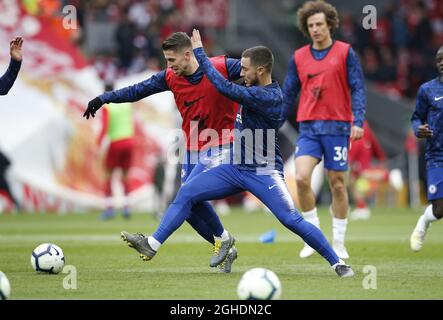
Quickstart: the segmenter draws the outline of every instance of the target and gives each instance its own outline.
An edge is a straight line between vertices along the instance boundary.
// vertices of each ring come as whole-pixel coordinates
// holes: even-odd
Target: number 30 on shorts
[[[337,146],[334,147],[335,154],[333,160],[336,161],[347,161],[348,154],[348,150],[347,147]]]

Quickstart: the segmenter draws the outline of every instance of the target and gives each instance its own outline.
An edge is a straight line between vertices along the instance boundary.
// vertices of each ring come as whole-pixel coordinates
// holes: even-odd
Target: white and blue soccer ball
[[[264,268],[253,268],[244,273],[238,285],[237,290],[238,297],[242,300],[276,300],[280,298],[282,291],[282,289],[280,281],[276,274],[272,271]]]
[[[8,279],[4,273],[0,271],[0,300],[5,300],[9,298],[10,296],[11,290],[10,283]]]
[[[55,244],[49,243],[44,243],[35,248],[31,256],[31,264],[34,270],[41,272],[56,274],[62,271],[65,264],[65,259],[64,254],[61,248]]]

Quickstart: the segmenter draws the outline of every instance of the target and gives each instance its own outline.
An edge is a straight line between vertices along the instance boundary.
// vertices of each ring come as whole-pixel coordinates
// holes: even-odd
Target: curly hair
[[[307,1],[297,12],[298,22],[298,27],[303,34],[310,39],[307,23],[307,19],[313,15],[319,13],[324,13],[326,18],[327,23],[330,28],[332,35],[339,25],[339,17],[336,8],[330,4],[322,0]]]

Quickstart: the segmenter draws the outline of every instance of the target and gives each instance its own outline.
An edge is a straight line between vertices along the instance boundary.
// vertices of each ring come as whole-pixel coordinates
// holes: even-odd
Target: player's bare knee
[[[308,190],[310,187],[310,177],[304,174],[300,173],[297,172],[295,176],[296,184],[297,184],[297,188],[303,190]]]
[[[330,183],[331,194],[332,193],[335,197],[345,196],[347,191],[346,188],[344,181],[337,180]]]

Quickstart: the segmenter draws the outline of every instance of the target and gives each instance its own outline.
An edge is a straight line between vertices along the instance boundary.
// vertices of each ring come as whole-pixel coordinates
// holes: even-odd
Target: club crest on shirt
[[[430,194],[435,194],[437,191],[437,187],[433,184],[431,184],[428,189],[428,190]]]

